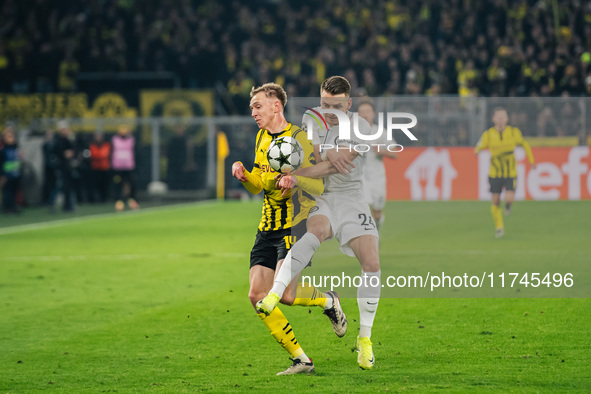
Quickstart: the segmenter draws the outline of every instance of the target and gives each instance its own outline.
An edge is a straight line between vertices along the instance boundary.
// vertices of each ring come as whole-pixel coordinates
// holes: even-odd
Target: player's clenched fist
[[[245,173],[245,168],[244,166],[240,161],[236,162],[232,165],[232,176],[242,182],[246,182],[247,180]]]
[[[276,187],[282,190],[282,197],[285,197],[286,194],[297,185],[298,179],[296,176],[290,175],[285,175],[281,177],[277,183]]]

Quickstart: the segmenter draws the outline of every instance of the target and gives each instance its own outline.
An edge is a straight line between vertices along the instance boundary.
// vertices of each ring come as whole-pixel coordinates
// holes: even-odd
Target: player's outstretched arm
[[[522,146],[523,147],[525,151],[529,161],[533,168],[535,169],[535,161],[531,147],[529,143],[524,139],[520,130],[516,128],[515,127],[516,141],[516,145]]]
[[[276,187],[282,190],[282,197],[286,196],[288,191],[293,188],[299,183],[304,183],[300,187],[307,185],[309,190],[305,190],[314,195],[321,195],[323,191],[323,184],[321,179],[326,176],[338,173],[335,167],[329,161],[325,161],[318,164],[304,168],[300,168],[289,175],[280,174],[274,178],[277,180]],[[314,183],[307,183],[310,181],[314,181]]]
[[[528,158],[529,161],[533,169],[535,169],[535,161],[532,150],[529,144],[526,140],[523,139],[521,143],[521,145],[524,149]]]
[[[319,179],[329,175],[332,175],[338,173],[338,171],[334,165],[329,161],[325,161],[309,167],[297,169],[293,174],[293,175],[315,179]]]
[[[356,168],[352,161],[360,154],[356,151],[344,150],[338,150],[333,148],[326,151],[325,157],[341,174],[345,175],[351,172],[352,168]]]
[[[324,190],[324,185],[322,179],[318,178],[311,178],[299,175],[301,176],[293,176],[297,179],[297,183],[300,188],[310,194],[318,196],[322,194]]]
[[[242,182],[246,182],[247,180],[246,176],[245,174],[246,170],[243,164],[239,161],[236,162],[232,164],[232,176]]]
[[[290,182],[294,188],[296,184],[302,190],[310,194],[320,196],[324,190],[324,185],[322,179],[318,178],[314,179],[303,176],[294,176],[291,177]],[[295,136],[297,141],[300,143],[304,151],[304,159],[300,168],[306,168],[317,164],[315,149],[319,146],[313,144],[305,135],[304,133],[297,133]],[[287,180],[283,182],[289,182]]]
[[[478,154],[481,151],[488,148],[488,133],[485,131],[477,143],[474,152],[476,153],[474,154]]]
[[[253,194],[257,194],[261,192],[263,188],[263,185],[260,168],[254,167],[252,173],[247,171],[242,163],[238,161],[232,165],[232,176],[241,181],[247,190]]]
[[[310,194],[317,195],[321,195],[324,190],[324,186],[321,179],[315,179],[301,176],[291,175],[281,175],[276,177],[278,180],[276,187],[282,191],[282,197],[285,197],[290,190],[298,186],[305,191]]]

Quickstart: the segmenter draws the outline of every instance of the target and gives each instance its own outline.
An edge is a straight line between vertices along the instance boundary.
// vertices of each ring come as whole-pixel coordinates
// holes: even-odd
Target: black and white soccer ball
[[[267,157],[270,167],[277,172],[288,173],[294,171],[302,165],[304,158],[304,152],[300,143],[295,139],[291,137],[279,137],[271,143],[267,151]]]

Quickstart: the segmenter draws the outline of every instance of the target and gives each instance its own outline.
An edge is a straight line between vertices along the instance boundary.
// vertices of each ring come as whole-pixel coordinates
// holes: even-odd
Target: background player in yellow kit
[[[311,179],[297,175],[297,188],[283,197],[282,190],[277,188],[275,177],[279,174],[270,167],[267,158],[267,150],[272,141],[279,137],[293,137],[303,146],[305,156],[302,168],[310,167],[315,163],[312,143],[302,129],[286,121],[283,113],[287,98],[285,91],[279,84],[267,83],[251,91],[250,107],[253,117],[260,129],[257,135],[255,150],[255,160],[252,172],[247,171],[241,162],[234,163],[232,167],[232,175],[242,182],[246,189],[255,194],[265,191],[262,216],[250,258],[250,284],[249,297],[254,307],[257,301],[263,298],[271,288],[274,282],[275,270],[279,268],[292,245],[302,235],[306,233],[306,219],[310,210],[315,204],[314,195],[320,195],[323,191],[323,179]],[[293,328],[278,307],[270,315],[258,314],[276,340],[289,352],[293,359],[293,363],[289,368],[277,375],[314,372],[314,365],[304,352],[295,337]],[[338,336],[342,336],[345,332],[337,332],[340,321],[345,319],[336,293],[330,292],[324,293],[314,287],[298,284],[299,275],[292,282],[280,302],[288,305],[321,306],[333,325]],[[296,286],[295,292],[290,290]]]
[[[534,158],[529,143],[525,141],[519,129],[507,124],[509,120],[508,114],[505,108],[498,107],[494,109],[492,120],[495,125],[484,132],[476,146],[475,150],[476,154],[485,149],[489,149],[491,154],[489,176],[490,190],[492,194],[492,198],[491,213],[496,230],[495,236],[500,237],[504,235],[504,227],[502,214],[502,210],[500,206],[500,194],[505,187],[505,212],[508,216],[511,211],[511,206],[514,200],[514,196],[517,172],[514,152],[515,146],[522,146],[525,150],[530,163],[535,169]]]

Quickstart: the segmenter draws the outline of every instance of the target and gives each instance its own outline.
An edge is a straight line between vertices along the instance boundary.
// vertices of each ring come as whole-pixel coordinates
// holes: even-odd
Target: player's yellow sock
[[[293,305],[306,306],[317,306],[326,307],[328,299],[324,293],[309,284],[298,283],[296,290],[296,296]]]
[[[495,204],[491,205],[491,213],[495,227],[497,230],[502,228],[504,227],[503,222],[502,210],[500,206],[496,206]]]
[[[271,314],[266,317],[264,313],[257,314],[270,331],[272,335],[283,348],[295,359],[304,354],[304,352],[296,339],[290,324],[278,307],[275,307]]]

